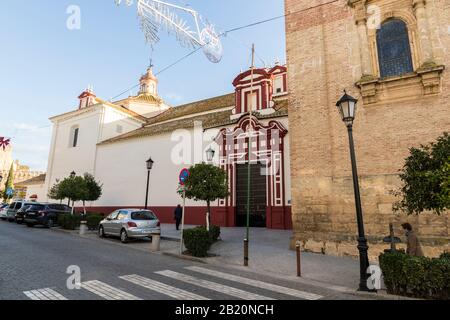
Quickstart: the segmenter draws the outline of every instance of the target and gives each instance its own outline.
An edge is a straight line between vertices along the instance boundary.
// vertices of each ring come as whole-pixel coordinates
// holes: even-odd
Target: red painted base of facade
[[[291,209],[290,205],[285,207],[271,207],[267,208],[267,228],[272,229],[279,229],[292,230],[292,220]],[[235,207],[212,207],[211,219],[211,223],[223,227],[236,227],[235,216]],[[185,223],[189,225],[206,225],[206,215],[207,207],[186,207]],[[151,210],[155,212],[162,223],[174,223],[174,213],[175,207],[150,207]],[[120,207],[87,207],[86,211],[97,212],[107,215],[118,209],[125,208],[131,208],[142,209],[142,207],[128,206],[124,206]],[[82,208],[77,208],[78,212],[82,210]]]

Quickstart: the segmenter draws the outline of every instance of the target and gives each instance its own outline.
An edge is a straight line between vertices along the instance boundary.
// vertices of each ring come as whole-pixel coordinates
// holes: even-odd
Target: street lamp
[[[149,208],[148,207],[148,203],[149,185],[150,173],[153,167],[154,162],[151,157],[146,161],[147,172],[148,170],[147,181],[146,194],[145,205],[145,209]]]
[[[214,151],[211,147],[206,151],[207,160],[210,164],[213,161],[215,153],[215,149]]]
[[[354,148],[353,133],[353,123],[355,116],[358,100],[349,95],[344,90],[344,94],[341,99],[337,102],[336,106],[337,106],[343,121],[347,127],[348,131],[353,180],[354,191],[358,231],[358,245],[357,247],[359,251],[360,261],[360,276],[359,291],[371,291],[367,286],[367,281],[368,277],[367,270],[369,266],[367,240],[365,236],[363,218],[359,187],[359,183],[356,162],[356,157]]]
[[[71,178],[74,178],[76,176],[76,172],[74,171],[72,171],[70,175]]]

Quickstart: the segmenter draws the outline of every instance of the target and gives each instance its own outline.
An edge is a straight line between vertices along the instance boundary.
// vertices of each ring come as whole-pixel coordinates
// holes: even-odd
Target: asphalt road
[[[0,300],[43,300],[47,299],[88,300],[106,299],[183,300],[201,299],[222,300],[235,300],[239,299],[250,300],[273,299],[279,300],[298,299],[312,300],[317,299],[356,299],[356,296],[287,280],[283,280],[227,268],[207,265],[158,254],[133,249],[133,242],[126,246],[118,245],[120,240],[108,240],[84,238],[54,230],[39,228],[29,228],[11,223],[0,221]],[[67,274],[67,269],[72,266],[75,271],[79,268],[81,276],[81,289],[68,289],[67,284],[68,279],[72,274]],[[71,285],[77,281],[69,281]]]

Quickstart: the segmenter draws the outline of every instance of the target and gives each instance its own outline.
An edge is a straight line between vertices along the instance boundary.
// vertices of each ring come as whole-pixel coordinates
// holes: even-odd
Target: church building
[[[393,203],[399,199],[392,193],[402,185],[398,175],[409,152],[409,148],[431,143],[450,130],[450,50],[450,2],[438,0],[304,0],[285,0],[289,95],[289,126],[292,139],[290,148],[294,241],[300,240],[306,250],[335,255],[358,255],[356,214],[347,130],[336,107],[336,103],[343,94],[344,89],[352,96],[359,99],[353,129],[365,227],[369,243],[369,256],[375,259],[387,246],[382,239],[389,234],[389,223],[394,223],[396,237],[404,235],[401,223],[410,222],[421,239],[425,255],[436,256],[450,248],[450,222],[448,212],[440,216],[426,212],[416,217],[393,212]]]
[[[57,181],[69,176],[71,172],[81,175],[86,172],[94,175],[103,185],[103,194],[98,201],[88,204],[90,210],[107,214],[119,208],[142,208],[145,203],[147,176],[146,161],[151,157],[154,163],[150,178],[148,203],[163,223],[173,223],[173,209],[182,201],[177,191],[180,171],[194,164],[207,161],[205,153],[210,148],[216,152],[213,163],[227,171],[230,194],[228,198],[218,200],[212,207],[211,217],[212,223],[222,226],[245,226],[248,167],[249,160],[251,165],[251,226],[279,229],[292,229],[291,210],[288,108],[287,99],[287,67],[278,64],[271,68],[259,68],[240,73],[233,82],[235,91],[229,94],[174,107],[167,105],[158,94],[158,81],[150,67],[140,79],[140,90],[138,95],[114,102],[105,101],[96,96],[92,88],[86,89],[79,97],[79,104],[75,110],[51,118],[53,125],[53,134],[44,188],[47,192]],[[206,203],[187,201],[186,224],[205,224]]]

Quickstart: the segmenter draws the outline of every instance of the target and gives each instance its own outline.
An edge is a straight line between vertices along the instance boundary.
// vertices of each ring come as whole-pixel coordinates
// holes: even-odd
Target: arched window
[[[413,72],[412,58],[407,26],[402,20],[396,19],[390,19],[382,24],[381,28],[377,32],[377,42],[379,62],[381,77],[384,78],[394,76],[398,76]]]

